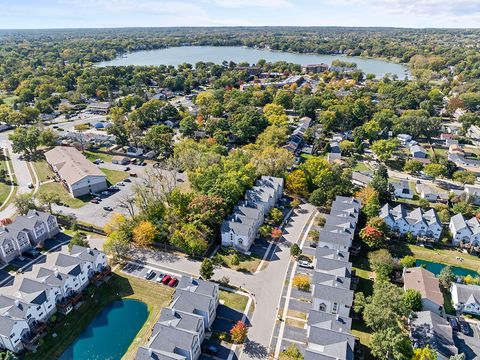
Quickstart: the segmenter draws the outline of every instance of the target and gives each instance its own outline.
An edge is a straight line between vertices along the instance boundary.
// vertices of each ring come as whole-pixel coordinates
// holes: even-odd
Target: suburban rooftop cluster
[[[219,303],[219,285],[212,282],[186,276],[182,276],[177,287],[170,307],[162,309],[158,321],[154,326],[147,346],[140,346],[136,355],[136,360],[197,360],[201,353],[201,344],[205,337],[205,332],[209,330],[216,316],[216,310]]]

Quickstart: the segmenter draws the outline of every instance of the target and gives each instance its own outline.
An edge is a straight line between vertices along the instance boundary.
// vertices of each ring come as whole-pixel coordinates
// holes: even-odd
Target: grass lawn
[[[254,273],[258,267],[262,259],[258,257],[253,253],[249,256],[241,253],[237,253],[239,261],[239,265],[233,265],[232,262],[234,252],[223,251],[225,250],[220,249],[217,253],[219,257],[223,260],[223,265],[229,268],[239,271]]]
[[[93,162],[94,161],[97,159],[100,159],[107,163],[111,163],[112,161],[112,155],[101,153],[94,152],[90,151],[84,151],[84,154],[87,159]]]
[[[371,170],[368,166],[367,167],[363,161],[358,161],[353,169],[353,171],[364,172],[372,172],[372,168]]]
[[[107,181],[111,184],[113,185],[124,180],[129,177],[129,173],[128,172],[113,170],[102,168],[99,169],[107,176]]]
[[[402,257],[406,255],[411,255],[418,259],[434,262],[442,263],[448,265],[466,268],[480,273],[480,258],[451,249],[430,249],[414,245],[398,242],[392,242],[389,247],[393,256]],[[458,260],[457,257],[463,259],[462,261]]]
[[[359,339],[361,346],[362,350],[364,351],[365,359],[367,360],[374,359],[374,358],[370,353],[368,345],[369,345],[371,334],[372,333],[370,329],[363,323],[363,320],[353,320],[352,323],[352,328],[351,333]]]
[[[243,295],[223,290],[220,290],[220,292],[219,296],[221,301],[223,301],[223,304],[228,307],[239,311],[242,312],[244,311],[247,305],[248,301],[248,297]]]
[[[443,291],[444,307],[445,313],[451,315],[455,315],[456,313],[456,311],[454,307],[453,307],[451,295],[449,291]]]
[[[123,359],[134,359],[136,350],[139,344],[145,344],[151,333],[151,329],[158,318],[161,308],[169,304],[173,292],[171,288],[161,286],[152,282],[118,273],[113,273],[109,282],[100,286],[99,288],[95,288],[93,298],[87,296],[84,304],[77,310],[72,312],[65,317],[59,315],[57,320],[43,340],[45,341],[38,349],[37,353],[29,353],[23,358],[26,360],[33,360],[54,359],[58,358],[89,324],[104,307],[114,301],[122,299],[134,299],[142,301],[147,304],[149,312],[148,318],[129,348]],[[55,338],[51,336],[52,332],[58,334]]]
[[[9,184],[10,180],[10,176],[8,174],[7,164],[7,160],[3,152],[4,151],[0,152],[0,171],[5,171],[5,178],[0,179],[0,205],[4,203],[4,202],[7,198],[10,192],[11,188]]]
[[[63,185],[57,182],[51,182],[43,184],[39,187],[38,194],[39,195],[43,193],[48,193],[52,192],[57,194],[60,198],[60,202],[67,205],[72,208],[79,208],[86,204],[87,201],[89,201],[89,197],[73,198],[67,190],[63,186]]]
[[[53,172],[50,168],[46,160],[39,160],[32,162],[33,166],[33,167],[39,179],[40,183],[44,182],[53,178],[54,177],[54,173]]]

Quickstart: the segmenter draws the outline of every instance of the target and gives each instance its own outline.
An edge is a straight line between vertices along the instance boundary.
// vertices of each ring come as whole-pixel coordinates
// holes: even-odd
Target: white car
[[[314,267],[312,263],[308,261],[304,260],[299,260],[298,263],[299,267],[308,268],[313,269]]]

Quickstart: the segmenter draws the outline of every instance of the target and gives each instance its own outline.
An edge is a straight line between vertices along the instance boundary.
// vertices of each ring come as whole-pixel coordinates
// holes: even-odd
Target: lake
[[[58,360],[117,360],[121,359],[148,317],[148,312],[147,305],[142,302],[134,300],[123,300],[114,302],[103,309],[102,311],[79,336],[75,341],[62,355]]]
[[[284,61],[304,65],[308,64],[323,63],[331,64],[333,60],[338,59],[350,62],[355,62],[363,72],[374,74],[379,78],[388,73],[395,75],[400,79],[404,79],[408,72],[407,66],[383,60],[361,58],[357,57],[349,57],[341,55],[299,54],[294,53],[232,46],[221,47],[209,46],[183,46],[152,50],[133,52],[109,61],[102,62],[95,65],[100,67],[109,66],[118,66],[139,65],[143,66],[154,65],[170,65],[177,66],[183,63],[189,63],[193,65],[200,61],[220,64],[224,61],[247,62],[251,64],[256,63],[259,59],[264,59],[268,62]]]
[[[424,260],[416,260],[416,266],[418,266],[425,265],[426,269],[433,273],[434,275],[438,276],[443,268],[446,266],[445,264],[437,263]],[[478,273],[472,270],[460,267],[452,266],[451,267],[452,271],[456,276],[460,276],[463,277],[469,275],[473,276],[474,277],[478,277],[479,275]]]

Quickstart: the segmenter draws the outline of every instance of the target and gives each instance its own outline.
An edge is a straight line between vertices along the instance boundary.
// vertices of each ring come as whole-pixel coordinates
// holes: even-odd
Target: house
[[[270,210],[274,207],[277,202],[283,195],[283,190],[284,182],[282,178],[267,176],[263,176],[257,180],[254,187],[245,193],[245,201],[239,203],[233,210],[232,214],[227,217],[221,224],[221,240],[223,246],[233,247],[242,252],[247,252],[255,239],[259,228]]]
[[[465,185],[464,188],[465,193],[467,194],[468,200],[470,200],[476,205],[480,205],[480,186],[470,185]]]
[[[321,63],[323,64],[311,64],[303,65],[302,68],[302,73],[307,74],[315,74],[322,73],[329,70],[329,65],[325,64]]]
[[[336,233],[331,231],[327,231],[322,228],[319,232],[319,239],[318,246],[322,248],[326,247],[327,248],[344,252],[348,252],[352,245],[353,237],[351,234],[346,234],[340,231]]]
[[[455,139],[447,139],[445,140],[445,144],[448,148],[449,147],[453,145],[457,145],[457,146],[459,145],[459,141]]]
[[[219,285],[211,282],[186,276],[181,276],[174,295],[174,299],[169,308],[162,309],[158,320],[153,329],[152,334],[146,346],[140,346],[135,357],[136,360],[197,360],[200,356],[202,342],[205,338],[206,330],[210,328],[216,316],[216,311],[219,301]]]
[[[372,177],[371,174],[367,173],[357,172],[352,172],[352,183],[355,185],[364,187],[370,185],[368,184],[372,181]]]
[[[476,285],[469,285],[456,283],[452,283],[450,290],[452,298],[452,302],[454,307],[458,312],[462,313],[471,314],[476,316],[480,316],[480,286]]]
[[[471,244],[477,247],[480,243],[480,222],[475,216],[468,220],[465,220],[462,214],[458,213],[451,217],[449,225],[449,229],[452,237],[452,241],[454,245],[465,244]]]
[[[341,151],[340,147],[339,142],[335,141],[331,141],[330,144],[330,153],[335,153],[340,154],[341,152]]]
[[[49,318],[58,311],[65,314],[72,310],[75,303],[80,297],[80,293],[93,278],[108,268],[105,254],[99,251],[75,245],[70,253],[65,245],[60,251],[46,255],[44,263],[33,264],[31,271],[15,276],[12,284],[0,288],[0,348],[18,352],[26,347],[30,348],[34,346],[39,334],[44,331]]]
[[[327,154],[327,161],[330,163],[334,162],[338,162],[342,160],[342,156],[341,153],[331,153],[331,152]]]
[[[25,216],[19,216],[10,224],[0,227],[0,259],[3,263],[7,264],[15,258],[21,255],[32,248],[43,244],[46,239],[52,238],[59,233],[59,229],[56,217],[50,214],[31,209]]]
[[[410,152],[413,158],[426,158],[427,156],[426,150],[423,147],[419,145],[414,145],[410,147]]]
[[[58,176],[69,193],[74,197],[78,197],[101,191],[107,189],[106,175],[97,167],[92,163],[79,151],[72,147],[57,146],[45,153],[46,160],[54,172]]]
[[[400,180],[402,181],[394,181],[389,183],[393,186],[394,192],[394,196],[398,198],[413,199],[414,193],[410,187],[409,182],[405,180]]]
[[[399,139],[400,144],[404,146],[408,145],[412,139],[412,136],[408,134],[398,134],[397,137],[398,141]]]
[[[130,162],[130,157],[120,156],[117,155],[112,157],[112,162],[113,164],[124,165],[128,165]]]
[[[424,236],[438,240],[439,240],[442,230],[442,224],[433,208],[426,211],[420,208],[417,208],[407,213],[405,207],[401,204],[393,208],[388,204],[386,204],[381,208],[379,216],[384,220],[386,224],[392,231],[402,235],[410,232],[414,236]]]
[[[418,291],[422,297],[422,310],[432,311],[440,316],[443,316],[443,293],[440,291],[439,280],[433,273],[421,267],[415,267],[413,268],[404,268],[403,274],[404,284],[404,290],[413,289]]]
[[[144,152],[144,149],[137,147],[131,146],[127,148],[127,155],[134,156],[139,157],[137,156],[142,156]]]
[[[475,141],[479,141],[480,139],[480,127],[475,125],[471,125],[467,131],[466,135]]]
[[[348,317],[353,303],[353,292],[349,287],[346,287],[349,282],[345,282],[337,276],[333,275],[333,280],[327,284],[317,283],[312,283],[312,308],[321,312],[325,312],[331,314],[337,314]]]
[[[426,184],[421,183],[417,182],[415,189],[418,194],[419,194],[420,198],[425,199],[431,202],[435,202],[439,200],[440,196],[436,189]]]
[[[411,319],[409,319],[410,329],[410,337],[413,343],[414,348],[422,348],[429,347],[435,351],[439,360],[448,360],[450,357],[458,354],[458,350],[453,339],[453,331],[448,321],[432,311],[421,311],[415,313]]]
[[[355,337],[347,332],[345,331],[334,331],[313,326],[307,328],[308,343],[305,356],[305,360],[310,359],[325,360],[329,359],[344,360],[352,360],[354,356]]]
[[[90,104],[87,106],[86,111],[95,114],[106,115],[108,112],[111,106],[108,102],[96,102],[91,104]]]

